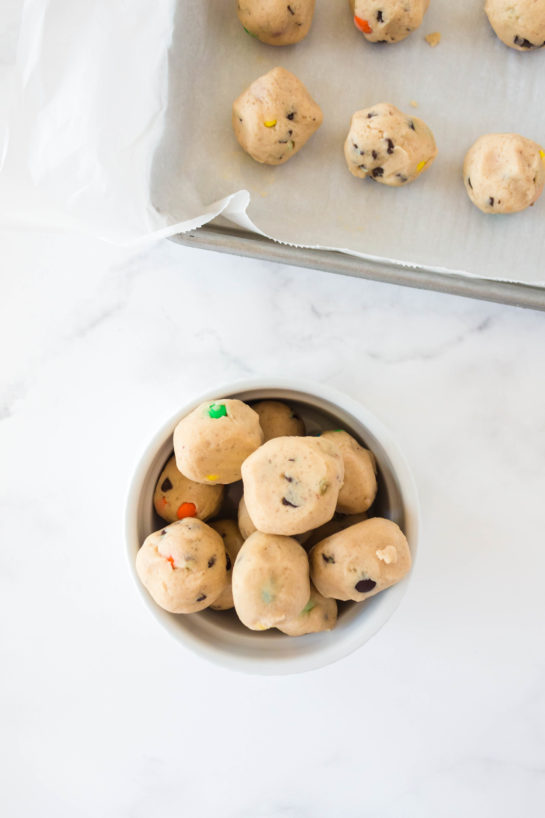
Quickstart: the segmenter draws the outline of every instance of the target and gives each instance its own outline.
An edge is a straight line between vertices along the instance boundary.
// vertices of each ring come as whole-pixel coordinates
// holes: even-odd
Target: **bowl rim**
[[[420,506],[415,482],[407,461],[388,428],[361,402],[329,385],[307,380],[273,377],[256,377],[228,382],[202,392],[191,398],[159,428],[145,447],[138,460],[128,489],[125,506],[125,543],[130,572],[146,607],[178,643],[218,665],[239,672],[263,675],[283,675],[310,671],[329,665],[349,655],[369,641],[392,616],[406,593],[415,565],[421,524]],[[155,603],[138,578],[134,556],[141,544],[138,535],[138,509],[145,479],[159,450],[170,436],[179,420],[205,401],[230,397],[253,390],[270,391],[291,391],[300,393],[301,398],[318,398],[350,414],[379,440],[390,460],[402,500],[405,517],[404,532],[410,544],[412,562],[411,571],[400,582],[373,598],[382,598],[385,604],[378,604],[372,623],[368,617],[362,617],[362,624],[367,620],[367,628],[354,628],[354,633],[336,644],[334,640],[325,648],[310,655],[251,659],[232,654],[180,627],[182,620],[177,618],[174,625],[172,616]],[[260,399],[276,399],[269,396]]]

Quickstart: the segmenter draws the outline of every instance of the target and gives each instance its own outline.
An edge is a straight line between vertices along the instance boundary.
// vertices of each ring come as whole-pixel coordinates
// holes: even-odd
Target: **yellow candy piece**
[[[206,476],[206,479],[210,481],[215,481],[218,479],[218,475],[216,474],[211,474]]]
[[[539,153],[541,158],[545,163],[545,152],[544,150],[540,150]]]
[[[264,122],[264,125],[269,128],[273,127],[277,124],[277,120],[270,120]]]
[[[416,169],[419,174],[430,160],[424,160],[419,163],[418,164]]]

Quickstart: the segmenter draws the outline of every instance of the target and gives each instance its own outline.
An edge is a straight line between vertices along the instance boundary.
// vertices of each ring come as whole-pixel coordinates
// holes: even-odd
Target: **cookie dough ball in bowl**
[[[288,3],[284,0],[237,0],[237,15],[246,32],[267,44],[275,46],[290,45],[301,41],[309,32],[313,17],[315,4],[315,0],[292,0]]]
[[[187,614],[203,610],[216,600],[222,592],[227,581],[226,554],[222,537],[202,521],[194,518],[185,518],[149,535],[138,552],[136,559],[136,570],[140,580],[154,600],[161,608],[172,613]]]
[[[331,441],[316,437],[278,437],[267,442],[244,461],[242,468],[245,503],[251,519],[259,531],[290,536],[305,533],[333,518],[344,475],[343,461],[339,450]]]
[[[210,485],[229,484],[241,479],[241,463],[262,444],[263,436],[258,415],[245,403],[239,400],[226,399],[219,401],[208,401],[200,405],[178,423],[174,431],[173,440],[177,468],[184,475],[194,481]]]
[[[224,488],[220,485],[208,486],[201,483],[197,483],[182,475],[176,466],[175,456],[171,456],[160,475],[155,489],[153,501],[156,512],[160,517],[168,522],[172,522],[185,517],[196,517],[204,521],[217,514],[222,502]]]
[[[492,28],[500,40],[508,46],[519,51],[527,51],[541,48],[545,46],[545,0],[486,0],[485,10]]]
[[[336,510],[343,514],[354,515],[367,511],[374,501],[377,491],[376,468],[376,461],[372,452],[361,446],[353,437],[343,430],[329,431],[322,434],[322,438],[331,440],[340,450],[344,465],[344,481],[340,491]]]
[[[266,400],[256,403],[252,407],[259,415],[260,423],[264,433],[264,443],[276,437],[285,436],[303,436],[305,433],[305,426],[303,420],[286,404],[279,401]]]
[[[323,117],[321,109],[313,99],[303,84],[295,75],[280,67],[276,67],[253,82],[233,103],[232,123],[236,138],[243,149],[257,162],[272,165],[283,164],[295,155],[321,125]]]
[[[332,520],[313,530],[308,538],[304,543],[306,549],[309,550],[316,544],[322,540],[359,522],[369,518],[366,512],[358,514],[350,515],[342,515],[336,514]]]
[[[429,5],[429,0],[349,0],[354,18],[354,24],[369,42],[376,43],[395,43],[404,39],[411,33],[420,26]]]
[[[542,193],[545,182],[545,151],[540,145],[518,134],[487,134],[479,138],[466,153],[463,169],[464,184],[470,200],[484,213],[503,214],[519,212],[534,204]]]
[[[362,601],[395,584],[407,574],[411,565],[411,556],[407,540],[400,528],[392,521],[377,517],[366,520],[329,537],[315,545],[309,553],[310,568],[312,581],[324,597],[346,600]]]
[[[247,508],[243,494],[240,500],[238,508],[238,526],[241,534],[244,540],[254,533],[257,529],[250,517]]]
[[[437,153],[437,149],[432,132],[424,122],[416,117],[406,115],[389,103],[381,103],[356,112],[353,116],[344,148],[345,159],[350,173],[359,178],[371,178],[383,184],[391,186],[401,186],[413,181],[426,169],[431,165]]]
[[[310,594],[309,567],[306,553],[300,544],[292,538],[267,534],[257,531],[247,539],[239,552],[233,568],[232,587],[235,607],[238,617],[244,625],[252,630],[265,630],[291,620],[299,614],[309,600]]]
[[[232,593],[232,567],[235,561],[239,551],[244,541],[235,521],[228,519],[222,519],[210,523],[210,527],[212,528],[222,537],[226,552],[227,557],[226,561],[227,577],[225,586],[219,597],[212,603],[210,607],[215,610],[227,610],[233,608],[234,605]]]
[[[315,633],[332,630],[335,626],[337,619],[337,605],[334,599],[328,599],[322,596],[311,583],[311,593],[308,601],[300,613],[294,618],[277,625],[277,629],[290,636],[299,636],[311,633]]]

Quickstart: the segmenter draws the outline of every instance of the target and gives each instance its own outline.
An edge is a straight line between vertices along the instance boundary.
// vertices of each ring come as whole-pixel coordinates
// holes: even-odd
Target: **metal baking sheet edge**
[[[335,251],[299,248],[274,242],[267,238],[241,230],[233,230],[214,225],[207,225],[195,230],[172,236],[171,240],[184,245],[279,263],[311,268],[323,271],[375,280],[409,287],[432,290],[455,295],[485,300],[520,307],[545,311],[545,288],[521,283],[497,281],[453,274],[445,274],[365,260]]]

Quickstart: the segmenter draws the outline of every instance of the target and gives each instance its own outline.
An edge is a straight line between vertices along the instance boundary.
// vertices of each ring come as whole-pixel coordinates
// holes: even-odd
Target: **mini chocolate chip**
[[[519,37],[517,34],[514,39],[514,44],[522,48],[529,49],[536,48],[537,46],[530,42],[528,39]]]
[[[173,485],[169,478],[166,478],[163,482],[160,487],[161,491],[166,492],[172,489]]]
[[[289,482],[293,482],[293,478],[292,477],[287,475],[284,472],[281,476]]]
[[[378,44],[384,44],[388,42],[388,40],[384,39],[380,40],[375,42]]]
[[[353,147],[357,150],[359,150],[359,148],[358,144],[357,144],[353,142]]]
[[[408,177],[406,175],[399,173],[396,174],[396,175],[400,180],[403,184],[404,183],[408,181]]]
[[[298,415],[294,412],[292,412],[291,417],[291,418],[299,420],[300,419],[299,415]]]
[[[375,112],[370,112],[367,114],[367,118],[372,118],[379,115]]]
[[[356,583],[355,588],[358,592],[363,593],[369,592],[375,588],[376,582],[371,579],[362,579]]]
[[[197,597],[196,602],[200,602],[205,600],[206,599],[206,595],[205,594],[201,594]]]
[[[291,112],[287,115],[287,119],[289,120],[293,120],[295,115],[295,112]]]
[[[468,186],[471,188],[469,189],[473,189],[470,177],[467,178]]]
[[[165,529],[164,528],[161,532],[161,534],[162,536],[167,534],[167,530]]]
[[[384,175],[384,169],[381,167],[377,167],[372,170],[372,174],[374,178],[381,177]]]
[[[327,555],[322,553],[322,557],[324,561],[325,562],[331,564],[335,563],[335,559],[334,556],[330,555]]]
[[[299,507],[297,505],[290,502],[287,498],[283,497],[282,499],[282,503],[283,505],[295,508]]]
[[[489,197],[489,204],[492,208],[494,205],[494,197]]]
[[[294,131],[290,129],[289,131],[288,129],[288,136],[292,136],[293,132]]]
[[[409,126],[412,130],[416,130],[415,127],[414,123],[411,119],[409,122]]]
[[[372,151],[372,156],[375,161],[378,157],[378,155],[377,151],[373,150]]]
[[[230,558],[228,554],[226,554],[226,569],[227,571],[231,570],[231,566],[232,566]]]
[[[394,150],[394,144],[392,140],[391,139],[387,139],[387,146],[388,144],[387,153],[389,154],[393,154]]]
[[[383,22],[383,14],[382,10],[379,10],[376,15],[376,18],[378,22]]]
[[[295,15],[295,13],[293,9],[292,9],[290,5],[287,5],[287,8],[291,15]]]
[[[288,462],[295,462],[296,459],[294,458],[288,458]]]
[[[211,568],[216,562],[216,556],[212,556],[208,561],[208,567]]]
[[[367,170],[366,166],[362,164],[361,163],[358,167],[358,168],[363,170]]]
[[[287,144],[289,140],[287,139],[285,140],[278,140],[279,144]]]

